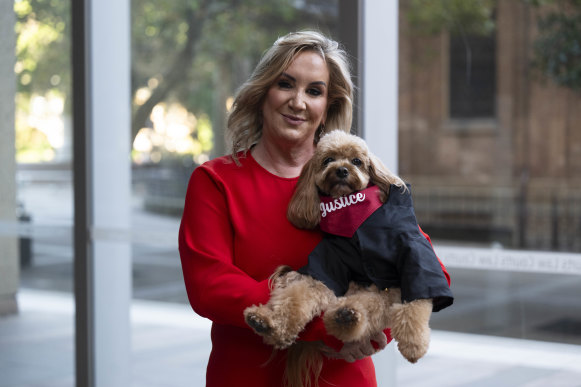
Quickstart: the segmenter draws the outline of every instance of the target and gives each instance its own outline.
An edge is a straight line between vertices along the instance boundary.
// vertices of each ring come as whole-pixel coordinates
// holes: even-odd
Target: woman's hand
[[[328,346],[322,345],[321,351],[326,357],[336,359],[342,359],[348,362],[353,362],[372,355],[384,349],[387,344],[387,338],[384,332],[379,332],[369,339],[356,342],[349,342],[344,344],[341,350],[338,353]]]

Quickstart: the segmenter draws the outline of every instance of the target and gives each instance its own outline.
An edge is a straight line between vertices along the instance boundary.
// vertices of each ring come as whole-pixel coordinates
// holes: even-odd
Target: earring
[[[325,134],[325,124],[323,123],[321,123],[317,129],[316,131],[314,140],[315,144],[317,144],[322,136]]]

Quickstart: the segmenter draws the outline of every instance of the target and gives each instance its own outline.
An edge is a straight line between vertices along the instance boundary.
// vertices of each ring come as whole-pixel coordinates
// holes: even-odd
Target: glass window
[[[553,342],[581,344],[581,309],[574,295],[580,293],[581,255],[581,208],[580,204],[581,180],[581,138],[579,134],[579,66],[569,59],[579,42],[570,36],[572,30],[579,31],[580,6],[573,2],[557,1],[563,8],[537,4],[542,2],[435,2],[401,2],[399,144],[400,173],[412,186],[418,219],[422,227],[433,239],[437,251],[450,271],[456,300],[453,307],[433,316],[433,328],[443,330]],[[449,118],[465,118],[451,124]],[[493,122],[478,119],[493,116]],[[469,38],[463,40],[460,28]]]
[[[483,118],[495,116],[495,96],[496,74],[495,36],[491,33],[485,36],[473,35],[468,36],[462,35],[451,35],[450,40],[450,51],[449,56],[450,68],[449,72],[450,118],[455,119]]]
[[[235,2],[232,6],[215,6],[208,2],[201,2],[199,6],[191,2],[176,2],[169,4],[157,1],[142,1],[133,3],[132,22],[132,39],[133,143],[133,181],[136,224],[148,229],[150,225],[143,217],[161,222],[167,226],[168,236],[165,241],[171,240],[171,259],[175,264],[173,280],[178,279],[179,263],[176,259],[175,241],[176,225],[181,214],[187,182],[192,171],[196,166],[213,157],[225,154],[227,150],[223,139],[227,111],[232,104],[235,91],[247,78],[265,49],[279,36],[294,30],[310,27],[332,35],[337,35],[337,1],[314,1]],[[174,296],[185,301],[181,287]],[[147,243],[150,239],[137,237]],[[138,289],[135,294],[138,298],[141,293]]]
[[[0,138],[0,283],[0,372],[3,385],[74,385],[74,328],[72,223],[73,219],[70,75],[70,5],[69,1],[45,2],[21,0],[1,2],[0,7],[0,69]]]
[[[199,1],[170,2],[146,0],[131,2],[132,69],[132,150],[132,190],[133,293],[135,300],[132,310],[135,383],[149,383],[164,374],[162,384],[189,385],[193,375],[203,381],[209,345],[208,327],[202,320],[192,328],[193,313],[188,305],[177,250],[177,232],[187,181],[193,169],[204,161],[227,152],[223,139],[226,115],[236,89],[248,76],[265,48],[281,35],[304,28],[315,28],[334,37],[338,34],[338,0],[286,0],[231,2]],[[71,88],[71,43],[70,2],[19,1],[3,2],[0,20],[2,40],[15,55],[0,55],[0,83],[16,85],[0,89],[2,101],[15,101],[15,106],[2,104],[2,141],[0,224],[0,306],[2,332],[0,336],[0,375],[16,384],[52,383],[56,385],[75,384],[73,269],[73,214]],[[205,329],[204,342],[196,335],[175,337],[177,329]],[[129,235],[121,233],[118,238],[125,240]]]
[[[213,157],[225,154],[227,150],[223,140],[226,116],[236,90],[248,77],[265,49],[280,36],[294,30],[314,28],[333,36],[337,35],[338,2],[329,0],[303,1],[234,2],[232,6],[215,6],[208,2],[197,4],[188,1],[167,3],[152,0],[133,3],[132,28],[133,150],[133,184],[135,237],[137,243],[134,247],[135,298],[186,303],[176,238],[186,187],[191,173],[196,166]]]
[[[134,321],[133,328],[137,338],[150,337],[149,343],[138,356],[145,361],[137,365],[139,371],[138,382],[148,383],[159,375],[165,375],[164,384],[183,385],[184,370],[188,370],[188,384],[203,384],[210,346],[207,320],[199,318],[191,311],[184,286],[177,246],[177,235],[187,184],[191,173],[197,165],[228,152],[224,139],[226,116],[236,90],[248,77],[262,54],[278,37],[295,30],[314,28],[338,38],[338,0],[284,1],[204,2],[146,0],[132,3],[132,33],[133,151],[133,240],[134,306],[144,319],[145,327]],[[176,342],[170,336],[179,328],[185,332]],[[154,353],[173,353],[170,357],[156,358]],[[198,329],[193,321],[198,321],[202,333],[196,334],[190,329]],[[159,318],[164,312],[168,318]],[[134,350],[143,346],[137,343]]]

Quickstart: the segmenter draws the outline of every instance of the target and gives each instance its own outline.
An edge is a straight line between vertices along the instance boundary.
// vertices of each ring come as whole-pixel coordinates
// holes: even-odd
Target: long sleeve
[[[210,177],[205,169],[198,168],[193,174],[188,187],[184,211],[179,234],[179,248],[187,293],[191,304],[196,313],[218,323],[246,327],[243,317],[243,310],[249,305],[267,302],[269,295],[267,280],[258,281],[252,278],[233,263],[234,252],[233,229],[225,198],[224,187]]]

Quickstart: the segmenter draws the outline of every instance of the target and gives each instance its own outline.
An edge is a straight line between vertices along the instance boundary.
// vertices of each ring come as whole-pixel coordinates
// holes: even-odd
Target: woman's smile
[[[286,114],[282,114],[282,115],[286,121],[287,122],[291,125],[297,126],[301,124],[306,121],[306,119],[299,117],[291,115]]]

